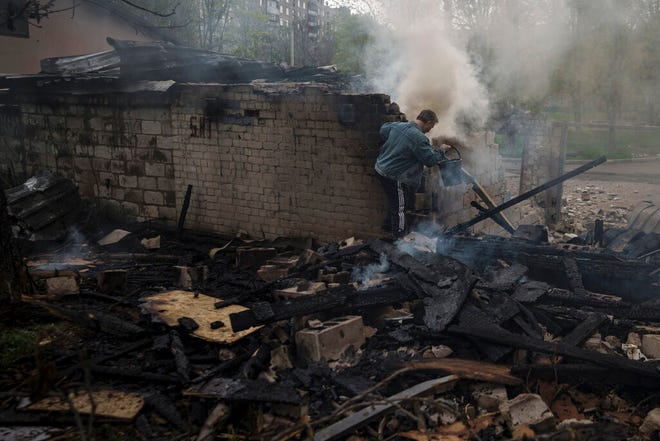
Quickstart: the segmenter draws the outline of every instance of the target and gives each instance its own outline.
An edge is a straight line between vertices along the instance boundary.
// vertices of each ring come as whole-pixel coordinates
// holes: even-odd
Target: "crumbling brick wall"
[[[306,236],[335,240],[351,236],[374,237],[382,235],[380,227],[385,211],[385,198],[372,168],[381,143],[378,130],[383,121],[403,118],[385,95],[357,95],[329,93],[323,85],[267,85],[177,84],[167,90],[76,94],[48,93],[13,93],[12,100],[20,106],[20,140],[9,132],[1,135],[16,147],[0,159],[5,169],[10,162],[26,176],[43,169],[55,170],[79,183],[81,195],[99,202],[101,206],[139,220],[156,219],[176,224],[188,185],[192,185],[192,195],[185,226],[232,235],[242,229],[253,237]],[[499,157],[491,135],[483,135],[471,141],[475,152],[491,158],[471,171],[499,202],[503,199],[501,171],[492,168]],[[476,213],[469,205],[468,188],[438,188],[434,190],[441,208],[435,217],[447,225],[473,217]],[[474,155],[463,152],[468,165]],[[488,223],[482,223],[476,229],[488,228]]]
[[[567,129],[565,124],[551,123],[542,118],[530,118],[525,125],[525,139],[521,166],[520,187],[520,193],[524,193],[564,174],[563,166],[565,157]],[[561,183],[536,195],[533,199],[534,203],[543,208],[544,218],[544,223],[548,225],[555,225],[560,219],[563,188]]]

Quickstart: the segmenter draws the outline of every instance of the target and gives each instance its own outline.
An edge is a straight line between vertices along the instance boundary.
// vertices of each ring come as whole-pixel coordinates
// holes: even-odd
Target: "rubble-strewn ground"
[[[0,314],[0,439],[116,440],[345,440],[398,439],[452,441],[510,440],[656,440],[660,427],[660,320],[658,259],[654,256],[641,260],[625,259],[597,250],[564,248],[506,238],[455,237],[451,256],[435,253],[439,239],[412,235],[408,243],[351,240],[323,244],[306,238],[259,241],[187,231],[183,234],[149,224],[116,225],[90,215],[64,242],[32,254],[28,263],[38,292],[8,314]],[[624,226],[627,214],[641,201],[657,195],[658,184],[575,180],[564,183],[566,228],[551,232],[557,242],[584,231],[595,218],[603,218],[609,228]],[[375,408],[384,411],[368,421],[359,420]],[[517,195],[517,179],[509,177],[512,193]],[[124,275],[116,285],[108,283],[110,276]],[[83,406],[94,393],[91,412]]]
[[[563,187],[562,221],[554,228],[549,230],[555,242],[562,242],[566,241],[575,235],[579,235],[593,228],[593,224],[596,219],[602,219],[608,228],[625,228],[629,214],[643,201],[655,200],[657,205],[660,195],[660,185],[647,182],[629,182],[623,177],[613,176],[608,180],[579,177],[565,181]],[[519,210],[524,214],[518,224],[530,224],[543,223],[543,215],[540,208],[532,209],[533,203],[529,199],[519,204]],[[506,178],[509,193],[514,196],[518,194],[519,179],[518,175],[508,174]],[[660,162],[657,163],[660,168]]]

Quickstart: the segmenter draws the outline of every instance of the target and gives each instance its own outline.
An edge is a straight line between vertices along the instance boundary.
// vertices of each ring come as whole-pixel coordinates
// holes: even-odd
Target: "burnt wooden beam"
[[[647,388],[655,388],[660,387],[660,379],[653,377],[643,376],[623,370],[589,364],[554,364],[532,365],[518,365],[511,368],[511,373],[526,379],[527,381],[542,380],[576,385],[579,384],[594,384],[596,383],[614,385],[623,385]]]
[[[573,292],[577,295],[583,297],[587,296],[587,292],[584,287],[581,274],[576,261],[573,257],[565,256],[563,262],[565,268],[568,281]]]
[[[445,331],[451,334],[471,337],[499,344],[551,354],[555,354],[588,362],[611,368],[624,370],[632,373],[660,379],[660,372],[654,367],[648,366],[642,363],[617,356],[601,354],[594,351],[578,348],[555,342],[547,342],[511,333],[500,329],[488,328],[467,328],[456,326],[451,326]]]
[[[562,344],[570,346],[578,346],[585,342],[598,328],[603,323],[608,319],[606,315],[601,313],[591,313],[587,319],[581,322],[568,334],[561,339]]]
[[[473,176],[463,169],[460,169],[468,182],[472,185],[472,189],[483,201],[489,209],[494,209],[497,205],[490,195],[487,192],[476,180]],[[493,220],[504,229],[512,235],[515,231],[514,226],[504,213],[500,212],[493,215]],[[483,212],[487,212],[487,209],[479,206],[478,209]]]
[[[438,254],[434,254],[430,262],[422,263],[409,254],[402,252],[392,245],[376,239],[369,244],[371,248],[378,253],[385,254],[390,261],[406,270],[410,274],[413,281],[423,293],[424,314],[423,321],[428,328],[434,331],[441,331],[450,323],[459,311],[465,300],[477,281],[477,277],[467,266],[454,259]]]
[[[313,439],[315,441],[331,441],[342,437],[349,434],[359,427],[386,413],[395,409],[399,402],[411,398],[434,391],[446,391],[451,389],[459,377],[454,375],[426,381],[389,397],[388,397],[385,404],[372,404],[335,423],[316,432]]]
[[[129,368],[125,366],[105,366],[97,364],[90,364],[90,370],[93,374],[137,380],[150,382],[178,384],[182,383],[180,379],[171,375],[148,372],[137,369]]]
[[[413,370],[440,370],[457,376],[464,379],[478,380],[493,383],[511,385],[518,385],[522,383],[521,378],[511,375],[511,367],[469,359],[450,358],[423,360],[407,362],[396,364],[401,368],[407,368]]]
[[[548,244],[532,244],[517,240],[490,237],[480,238],[457,236],[452,239],[450,248],[444,253],[472,267],[477,271],[481,271],[498,259],[511,263],[517,262],[529,268],[529,277],[536,280],[546,282],[558,287],[568,289],[570,285],[567,279],[563,258],[567,256],[574,258],[581,274],[584,288],[590,292],[609,294],[621,297],[624,301],[637,302],[660,297],[660,274],[654,274],[657,264],[640,260],[623,259],[613,255],[581,249],[562,248]]]
[[[173,356],[176,365],[176,369],[181,378],[186,382],[190,381],[190,364],[188,359],[185,354],[184,347],[178,332],[175,330],[170,331],[170,350]]]
[[[342,287],[326,291],[321,295],[313,295],[291,299],[285,303],[277,303],[259,302],[252,304],[250,309],[229,315],[232,331],[237,332],[258,325],[271,323],[293,317],[333,310],[354,310],[360,308],[396,303],[416,298],[416,294],[403,289],[398,284],[391,284],[362,291],[357,291],[351,287]]]
[[[470,220],[457,225],[445,232],[445,236],[451,236],[466,230],[473,225],[494,216],[502,211],[527,199],[566,180],[578,175],[606,161],[606,157],[602,156],[557,178],[551,180],[508,201],[486,212],[481,214]]]

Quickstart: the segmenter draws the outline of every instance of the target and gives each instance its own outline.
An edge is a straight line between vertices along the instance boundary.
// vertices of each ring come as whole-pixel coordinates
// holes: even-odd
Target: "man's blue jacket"
[[[415,122],[393,122],[383,124],[380,129],[380,135],[385,140],[375,165],[376,172],[383,176],[403,183],[416,189],[420,186],[422,177],[423,165],[430,167],[435,165],[446,158],[442,151],[434,151],[427,137]]]

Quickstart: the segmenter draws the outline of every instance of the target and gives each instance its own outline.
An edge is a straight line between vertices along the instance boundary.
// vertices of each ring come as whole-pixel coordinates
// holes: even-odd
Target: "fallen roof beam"
[[[606,161],[606,156],[601,157],[559,177],[547,182],[504,203],[479,215],[471,220],[458,224],[447,231],[444,234],[448,236],[454,235],[466,230],[473,225],[493,216],[508,208],[521,202],[539,193],[564,181],[580,174]]]
[[[642,363],[617,356],[601,354],[597,352],[560,343],[542,341],[508,332],[500,329],[486,328],[466,328],[458,326],[449,326],[446,331],[451,334],[471,337],[500,344],[541,352],[560,355],[612,368],[619,369],[647,377],[660,378],[660,373],[655,367],[647,366]]]

